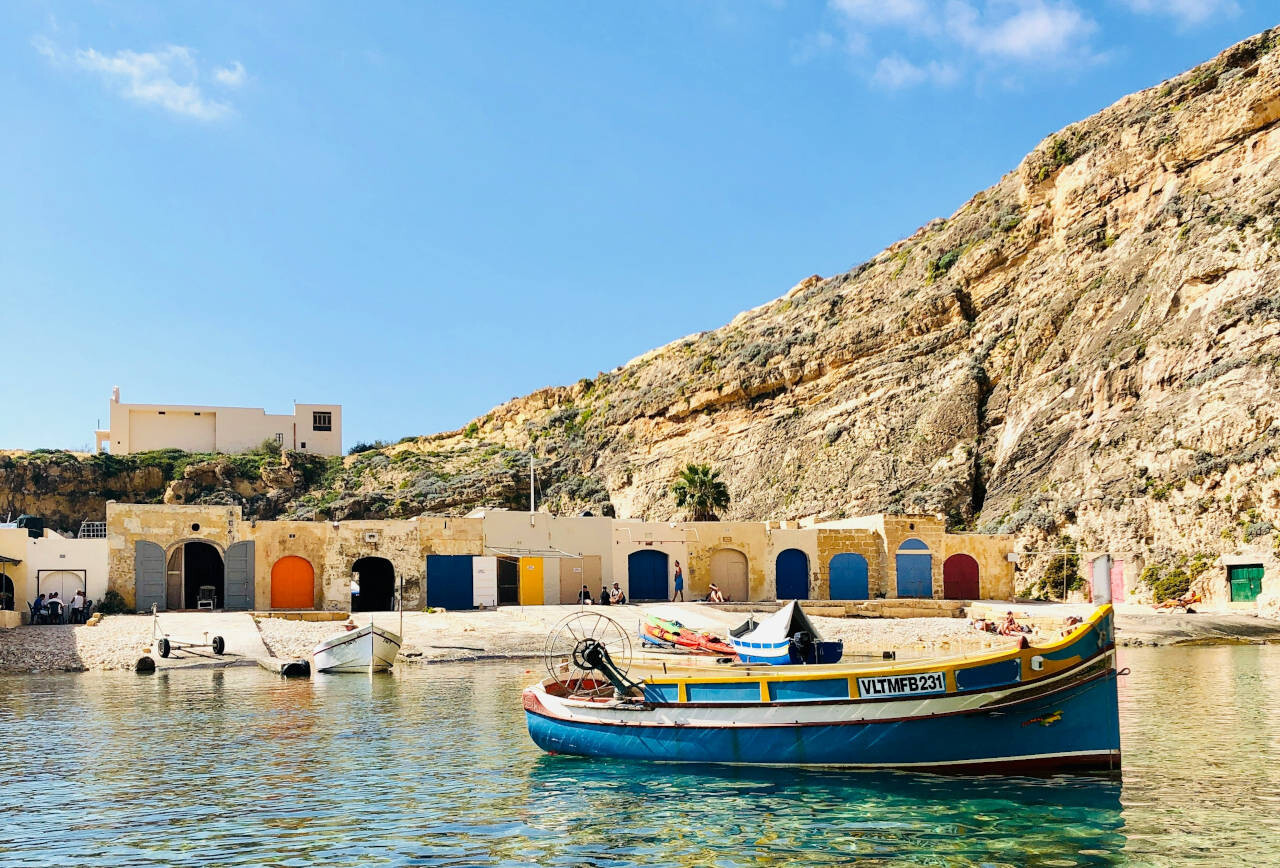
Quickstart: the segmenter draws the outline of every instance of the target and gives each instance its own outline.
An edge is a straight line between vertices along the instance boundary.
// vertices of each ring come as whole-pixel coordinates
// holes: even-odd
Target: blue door
[[[469,555],[429,555],[426,560],[426,587],[427,605],[434,608],[453,609],[474,609],[473,574],[473,557]]]
[[[830,591],[829,598],[833,600],[867,600],[869,595],[867,560],[860,554],[843,553],[832,557],[830,564]]]
[[[776,561],[776,596],[778,600],[801,600],[809,598],[808,581],[808,562],[807,555],[799,549],[786,549],[778,555]]]
[[[629,555],[628,564],[629,597],[631,601],[650,600],[669,600],[667,555],[663,552],[649,549],[635,552]]]
[[[932,558],[926,544],[921,540],[912,538],[907,540],[900,546],[896,556],[897,580],[897,596],[901,598],[932,598]]]

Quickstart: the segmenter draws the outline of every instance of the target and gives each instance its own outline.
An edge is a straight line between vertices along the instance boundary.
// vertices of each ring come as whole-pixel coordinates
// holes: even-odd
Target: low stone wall
[[[812,616],[842,618],[859,617],[882,618],[962,618],[966,616],[966,608],[971,604],[967,601],[899,598],[858,601],[834,601],[824,600],[802,601],[802,607],[805,613]],[[717,609],[733,612],[774,612],[783,604],[775,602],[707,604]]]
[[[14,611],[9,611],[5,610],[0,612],[0,629],[11,629],[20,626],[22,622],[21,613]]]
[[[346,611],[256,611],[249,614],[258,619],[274,619],[294,621],[320,622],[339,621],[345,621],[351,614]]]

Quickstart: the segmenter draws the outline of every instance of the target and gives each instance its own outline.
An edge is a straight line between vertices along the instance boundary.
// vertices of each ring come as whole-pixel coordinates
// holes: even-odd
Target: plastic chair
[[[213,611],[216,607],[216,588],[213,586],[201,586],[198,590],[197,609],[201,610],[205,609]]]

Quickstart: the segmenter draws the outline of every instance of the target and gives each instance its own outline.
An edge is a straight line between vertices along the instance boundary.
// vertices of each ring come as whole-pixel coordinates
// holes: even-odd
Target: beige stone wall
[[[927,543],[933,556],[935,598],[942,595],[942,565],[948,555],[963,551],[978,559],[984,598],[1008,598],[1012,596],[1013,567],[1004,557],[1012,547],[1012,538],[944,533],[942,522],[931,516],[878,516],[854,526],[795,528],[760,522],[657,522],[568,517],[492,510],[477,518],[422,517],[410,520],[329,522],[245,522],[235,507],[109,504],[108,508],[107,581],[132,604],[134,599],[133,544],[141,538],[160,544],[168,554],[181,543],[194,538],[211,542],[223,552],[233,541],[255,541],[255,608],[270,608],[272,567],[285,555],[306,558],[315,572],[314,607],[339,612],[349,607],[351,567],[362,556],[388,558],[403,583],[405,608],[425,605],[425,559],[428,554],[491,554],[506,550],[600,556],[603,582],[618,581],[630,595],[627,564],[631,552],[656,549],[668,555],[669,587],[677,559],[683,564],[688,599],[707,595],[714,553],[727,549],[742,553],[747,559],[749,600],[776,599],[776,559],[788,547],[803,550],[809,560],[811,599],[829,599],[831,557],[844,552],[861,554],[868,562],[869,596],[896,597],[893,553],[903,540],[916,536]]]
[[[923,515],[884,515],[883,520],[885,542],[887,587],[886,597],[897,598],[897,552],[902,543],[909,539],[920,539],[928,546],[931,558],[933,598],[940,599],[943,595],[943,559],[945,523],[935,516]]]
[[[739,552],[746,556],[748,575],[748,600],[763,600],[771,597],[771,572],[775,558],[765,523],[709,522],[690,522],[680,524],[687,534],[688,562],[685,566],[686,595],[693,599],[704,597],[709,593],[711,560],[716,552],[727,549]]]
[[[817,567],[817,582],[811,593],[814,599],[825,600],[830,599],[830,562],[837,554],[850,553],[862,555],[868,563],[868,593],[870,598],[888,595],[887,576],[883,538],[876,531],[864,528],[830,529],[816,529]]]
[[[947,534],[942,537],[942,563],[953,554],[961,553],[970,555],[978,562],[980,598],[990,600],[1011,600],[1014,595],[1014,565],[1006,556],[1013,551],[1015,538],[1009,535]],[[941,591],[941,572],[936,590]],[[1081,568],[1088,569],[1087,563]]]
[[[155,542],[163,547],[167,556],[178,544],[190,540],[202,540],[212,543],[223,553],[231,543],[243,540],[241,528],[249,526],[242,521],[239,508],[223,506],[184,506],[107,503],[108,587],[119,592],[130,606],[135,605],[134,572],[135,543],[140,540]]]
[[[690,535],[682,524],[677,522],[646,522],[635,520],[611,520],[612,549],[604,554],[602,561],[605,582],[617,581],[630,597],[631,593],[628,574],[628,558],[634,552],[653,549],[663,552],[668,556],[668,588],[673,588],[674,564],[678,559],[684,571],[686,599],[694,599],[694,594],[690,581]],[[593,593],[599,589],[592,588]]]
[[[816,598],[816,588],[818,577],[819,553],[817,543],[818,536],[815,530],[778,527],[778,522],[766,523],[766,531],[769,542],[769,552],[764,566],[766,578],[765,593],[764,599],[777,599],[777,558],[780,553],[789,549],[797,549],[804,552],[808,561],[809,592],[811,598]]]
[[[25,601],[33,599],[35,595],[30,590],[35,584],[28,581],[27,542],[29,538],[26,529],[12,528],[0,528],[0,555],[21,561],[17,564],[3,564],[3,569],[14,585],[14,612],[26,611]]]

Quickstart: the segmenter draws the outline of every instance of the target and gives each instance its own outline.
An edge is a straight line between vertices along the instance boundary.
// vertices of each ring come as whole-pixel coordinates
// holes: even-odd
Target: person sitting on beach
[[[984,618],[980,617],[975,619],[971,622],[971,626],[976,630],[983,632],[994,632],[995,626],[993,623]]]
[[[716,584],[712,583],[709,588],[709,593],[707,599],[708,602],[713,602],[722,603],[726,601],[723,594]]]
[[[999,633],[1008,636],[1021,635],[1024,631],[1017,622],[1012,611],[1006,612],[1006,618],[1000,627]]]
[[[610,593],[607,584],[602,584],[602,587],[599,600],[599,605],[606,606],[610,605]]]
[[[578,596],[578,603],[581,605],[589,605],[593,604],[592,596],[587,585],[584,584],[581,589]]]
[[[355,621],[353,617],[349,617],[347,621],[342,625],[345,630],[349,632],[356,630],[358,626]]]
[[[621,605],[626,603],[626,597],[618,582],[614,582],[610,597],[610,605]]]

